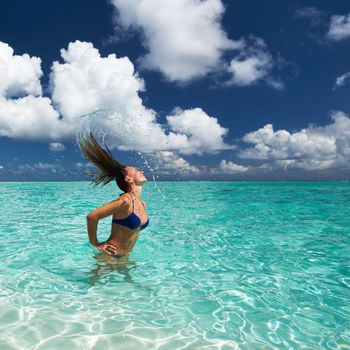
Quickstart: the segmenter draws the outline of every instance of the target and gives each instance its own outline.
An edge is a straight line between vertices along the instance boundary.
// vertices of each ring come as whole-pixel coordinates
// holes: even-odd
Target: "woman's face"
[[[134,167],[129,166],[125,168],[126,170],[127,175],[126,176],[130,178],[133,183],[137,185],[141,185],[147,181],[146,177],[144,176],[144,172]]]

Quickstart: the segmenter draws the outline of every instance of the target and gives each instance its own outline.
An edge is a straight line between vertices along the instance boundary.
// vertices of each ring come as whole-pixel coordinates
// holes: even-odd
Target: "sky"
[[[273,0],[269,1],[253,0],[56,0],[46,1],[2,0],[0,4],[0,181],[88,180],[95,169],[81,156],[75,140],[91,131],[102,144],[109,147],[116,158],[125,164],[142,168],[150,179],[162,180],[300,181],[350,180],[350,2],[346,0]]]

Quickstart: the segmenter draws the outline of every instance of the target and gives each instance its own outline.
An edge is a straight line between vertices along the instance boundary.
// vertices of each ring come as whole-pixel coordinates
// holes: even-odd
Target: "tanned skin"
[[[129,191],[118,198],[90,212],[87,216],[87,229],[90,243],[98,249],[109,254],[127,254],[131,252],[140,234],[140,228],[133,230],[121,225],[115,224],[112,225],[111,233],[107,241],[103,242],[99,242],[97,238],[97,230],[99,220],[106,217],[111,216],[115,219],[122,219],[128,217],[132,211],[132,201],[130,195],[134,198],[134,213],[141,218],[141,225],[147,221],[147,214],[145,209],[146,205],[144,201],[141,200],[142,187],[147,181],[142,171],[130,166],[127,166],[125,180],[128,183]]]

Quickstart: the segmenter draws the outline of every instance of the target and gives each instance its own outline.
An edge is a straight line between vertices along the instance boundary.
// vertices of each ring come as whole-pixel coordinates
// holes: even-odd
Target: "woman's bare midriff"
[[[132,252],[133,248],[137,241],[140,233],[140,228],[135,229],[137,230],[132,230],[125,226],[113,223],[110,236],[106,242],[116,248],[118,254],[127,254]],[[147,215],[145,209],[144,210],[145,204],[143,201],[143,205],[140,201],[134,201],[134,206],[133,208],[131,202],[127,211],[128,212],[118,212],[113,215],[113,219],[122,219],[130,216],[133,211],[141,220],[141,222],[145,222],[147,219]]]
[[[127,254],[131,252],[138,238],[140,233],[140,229],[135,230],[131,230],[121,225],[113,224],[112,229],[110,236],[106,242],[107,243],[113,246],[118,250],[118,254]]]

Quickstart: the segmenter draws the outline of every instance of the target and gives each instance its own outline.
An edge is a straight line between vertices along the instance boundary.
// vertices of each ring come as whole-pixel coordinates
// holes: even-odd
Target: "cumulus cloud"
[[[160,71],[168,80],[183,83],[205,76],[212,72],[232,76],[231,83],[240,86],[247,86],[264,79],[273,88],[280,89],[284,86],[279,80],[268,76],[275,65],[274,60],[267,47],[266,43],[260,38],[250,38],[235,40],[230,39],[222,27],[221,20],[225,9],[221,0],[182,0],[178,1],[164,0],[110,0],[116,9],[116,23],[123,28],[130,29],[140,32],[147,53],[139,59],[142,67],[151,70]],[[229,63],[223,58],[223,54],[232,51],[232,59]]]
[[[2,89],[3,93],[0,97],[0,136],[29,139],[47,139],[51,141],[50,150],[55,151],[64,150],[64,145],[57,140],[74,137],[77,129],[86,121],[91,121],[90,127],[107,135],[108,145],[124,150],[142,150],[146,152],[165,151],[177,152],[181,154],[193,154],[214,153],[222,149],[231,148],[223,140],[227,130],[220,125],[217,118],[209,116],[200,108],[184,110],[178,108],[166,119],[169,124],[159,124],[155,110],[145,107],[139,93],[144,90],[144,83],[135,70],[132,62],[126,57],[118,58],[114,53],[102,58],[99,52],[91,43],[76,41],[61,51],[63,62],[54,62],[51,69],[50,80],[51,98],[41,96],[40,77],[42,73],[40,69],[40,59],[32,59],[27,55],[15,57],[10,48],[4,45],[7,56],[7,65],[15,67],[18,61],[18,67],[27,67],[31,74],[22,74],[29,77],[21,80],[21,75],[9,74],[6,82],[2,81]],[[17,98],[8,98],[9,94],[28,94]],[[205,128],[210,128],[212,134],[210,138],[206,137]]]
[[[94,124],[94,129],[98,129],[109,130],[104,139],[109,146],[124,150],[134,150],[149,153],[160,151],[170,151],[185,155],[211,153],[216,153],[221,150],[234,148],[233,146],[225,143],[224,138],[228,130],[221,126],[217,118],[209,116],[200,108],[196,108],[184,110],[178,107],[174,109],[173,113],[166,117],[167,124],[162,125],[157,123],[155,118],[147,120],[141,116],[130,114],[117,113],[107,114],[104,119],[99,116]],[[208,130],[212,131],[208,138]],[[91,124],[92,120],[86,120]],[[88,129],[91,127],[84,127],[83,129]]]
[[[173,148],[178,150],[181,154],[194,154],[211,153],[215,153],[220,150],[229,149],[233,147],[224,143],[223,138],[228,131],[228,129],[222,127],[219,123],[217,118],[208,116],[201,108],[197,108],[185,110],[178,108],[175,110],[173,115],[167,117],[168,124],[172,131],[168,134],[168,139]],[[211,134],[207,134],[209,130]]]
[[[334,86],[333,89],[334,90],[339,87],[345,85],[349,80],[350,76],[350,72],[348,72],[336,78],[336,81]]]
[[[27,54],[21,55],[14,55],[14,50],[7,44],[3,42],[0,42],[0,74],[1,78],[0,83],[0,95],[7,98],[24,94],[26,95],[31,94],[35,96],[41,95],[42,91],[40,80],[41,75],[42,77],[41,64],[41,59],[37,57],[31,57]]]
[[[30,139],[34,140],[39,139],[50,139],[62,136],[64,129],[62,124],[59,119],[59,113],[53,109],[50,98],[45,97],[28,95],[24,97],[16,99],[6,99],[0,96],[0,136],[6,136],[12,138]]]
[[[221,161],[219,164],[219,169],[225,174],[235,174],[242,173],[248,171],[249,168],[241,165],[236,164],[231,161],[221,160]]]
[[[340,41],[346,39],[350,37],[350,14],[346,15],[333,15],[331,18],[329,27],[328,32],[326,36],[329,40],[338,41]]]
[[[180,176],[189,176],[193,178],[207,178],[211,176],[220,176],[242,174],[248,172],[253,172],[260,169],[262,167],[250,166],[245,166],[237,164],[231,161],[221,160],[219,164],[215,165],[198,164],[194,165],[177,154],[177,153],[169,151],[159,151],[148,155],[144,159],[144,164],[146,164],[149,171],[154,172],[159,176],[179,175]]]
[[[239,151],[239,157],[247,159],[252,159],[268,161],[272,167],[291,169],[295,168],[309,170],[317,170],[338,167],[350,167],[350,119],[344,112],[334,112],[331,117],[334,122],[323,127],[310,126],[295,133],[291,133],[285,130],[280,130],[274,131],[273,127],[270,123],[255,131],[248,133],[243,137],[243,141],[255,145]]]
[[[116,7],[118,15],[117,22],[125,28],[131,28],[142,31],[144,45],[149,52],[140,59],[144,68],[161,71],[168,80],[183,82],[203,76],[217,67],[221,61],[223,52],[230,49],[235,49],[241,46],[241,42],[230,40],[227,36],[220,23],[224,8],[221,0],[207,0],[203,1],[189,0],[172,1],[168,0],[111,0],[112,4]]]
[[[200,168],[192,165],[186,160],[175,153],[170,151],[158,151],[151,155],[156,164],[156,170],[162,175],[172,175],[176,174],[181,175],[198,175],[202,172]]]
[[[69,44],[67,50],[62,49],[61,53],[64,63],[54,62],[50,77],[50,83],[53,102],[63,117],[66,124],[74,126],[72,133],[80,124],[90,120],[95,122],[94,129],[108,130],[113,137],[109,138],[113,145],[125,150],[141,148],[146,142],[145,138],[152,140],[159,139],[164,133],[162,126],[156,122],[156,112],[144,106],[139,94],[144,88],[144,82],[137,74],[131,61],[126,57],[117,58],[115,54],[111,54],[106,57],[101,57],[100,53],[91,43],[77,41]],[[152,148],[152,141],[149,146]]]
[[[49,98],[41,96],[42,92],[40,78],[42,75],[40,58],[30,56],[26,54],[22,55],[14,55],[13,49],[7,44],[0,42],[0,114],[0,137],[5,136],[13,138],[32,139],[46,139],[55,137],[61,135],[61,124],[59,120],[59,114],[54,109]]]
[[[49,148],[51,151],[58,152],[65,150],[65,148],[64,144],[57,142],[52,142],[49,144]]]
[[[239,86],[245,86],[252,85],[264,80],[267,84],[274,88],[279,89],[283,88],[283,83],[277,79],[271,77],[272,70],[274,66],[274,61],[263,39],[254,37],[252,37],[248,40],[245,40],[243,48],[240,51],[230,62],[228,67],[228,71],[232,76],[228,83]]]
[[[118,58],[113,54],[103,58],[97,49],[90,43],[77,41],[74,43],[70,43],[67,50],[60,50],[64,63],[54,62],[51,75],[52,98],[54,103],[68,124],[90,123],[94,130],[102,130],[107,133],[106,138],[111,148],[116,147],[122,150],[141,150],[147,152],[163,150],[178,152],[182,154],[196,154],[211,153],[232,147],[224,143],[223,138],[228,131],[219,124],[217,118],[209,116],[200,108],[184,110],[177,108],[174,113],[166,118],[168,124],[164,125],[158,123],[156,112],[144,106],[139,94],[144,88],[144,84],[135,71],[132,62],[127,58]],[[207,138],[207,128],[211,129],[211,137]],[[98,111],[92,116],[85,116],[93,111]]]
[[[126,57],[117,58],[115,54],[111,54],[106,57],[102,57],[97,49],[93,47],[93,43],[76,41],[69,43],[67,50],[61,48],[61,55],[63,59],[63,63],[53,62],[50,78],[50,82],[52,94],[52,99],[55,105],[60,112],[67,120],[72,121],[76,118],[102,108],[114,108],[121,111],[139,113],[145,111],[138,93],[144,89],[144,85],[143,80],[139,78],[135,72],[132,62]]]

